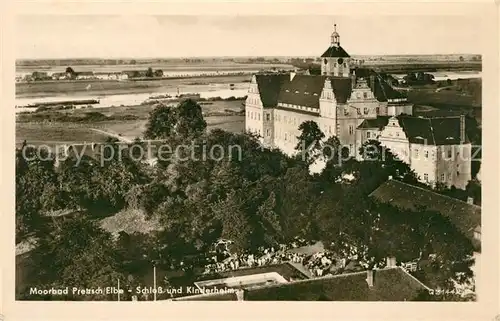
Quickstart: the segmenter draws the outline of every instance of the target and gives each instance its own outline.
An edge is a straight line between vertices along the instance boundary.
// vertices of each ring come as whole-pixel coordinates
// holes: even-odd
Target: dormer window
[[[450,136],[445,139],[447,140],[452,140],[455,138]]]
[[[318,94],[317,93],[313,93],[314,96],[318,96]]]
[[[306,91],[306,92],[303,93],[307,95],[310,93]]]
[[[297,94],[300,92],[297,90],[294,92]]]
[[[286,91],[286,92],[290,92],[287,88]]]

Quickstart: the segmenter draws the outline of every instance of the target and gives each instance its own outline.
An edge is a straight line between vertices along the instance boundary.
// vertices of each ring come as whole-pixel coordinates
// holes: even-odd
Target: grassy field
[[[25,140],[30,144],[39,145],[47,143],[68,142],[72,142],[76,143],[81,142],[103,142],[106,140],[107,136],[91,131],[88,126],[68,123],[52,124],[19,123],[16,123],[16,145],[20,144]]]
[[[58,95],[93,95],[104,94],[108,95],[117,94],[126,94],[156,92],[163,92],[176,87],[195,85],[208,85],[214,83],[225,84],[247,82],[251,81],[251,75],[240,75],[236,76],[199,77],[195,78],[170,79],[135,81],[94,80],[66,81],[45,81],[26,83],[16,83],[16,98],[40,97]]]
[[[90,110],[86,109],[82,109],[54,112],[68,115],[70,120],[74,117],[75,121],[52,123],[29,122],[29,118],[36,115],[27,114],[22,122],[16,122],[16,143],[19,144],[24,140],[34,144],[41,144],[46,141],[55,142],[63,141],[66,142],[100,142],[105,140],[106,136],[92,131],[91,128],[99,129],[131,139],[142,136],[150,113],[154,107],[150,105],[138,106],[114,107],[94,109]],[[217,101],[202,105],[202,110],[205,116],[209,130],[216,128],[220,128],[232,132],[240,132],[244,131],[244,115],[237,114],[241,109],[241,105],[242,101]],[[92,122],[77,122],[76,119],[90,112],[97,112],[111,118],[111,120],[98,121]],[[137,119],[123,120],[113,120],[112,117],[121,118],[132,115]]]

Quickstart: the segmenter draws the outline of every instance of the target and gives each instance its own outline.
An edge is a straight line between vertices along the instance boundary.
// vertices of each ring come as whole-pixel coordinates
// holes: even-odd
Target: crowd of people
[[[247,252],[240,254],[231,253],[228,249],[230,246],[230,241],[222,242],[223,246],[218,248],[219,252],[213,255],[205,266],[204,274],[211,274],[225,272],[242,268],[248,268],[282,264],[288,262],[302,264],[312,277],[321,277],[333,273],[332,267],[345,267],[346,259],[337,259],[333,253],[329,251],[321,250],[312,254],[307,251],[302,252],[293,250],[304,247],[313,246],[316,242],[309,242],[303,239],[298,238],[289,244],[280,244],[278,247],[260,248],[254,253]],[[223,254],[221,258],[220,254]]]

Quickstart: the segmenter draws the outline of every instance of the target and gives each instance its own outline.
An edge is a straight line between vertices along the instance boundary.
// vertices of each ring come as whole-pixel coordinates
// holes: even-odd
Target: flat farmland
[[[180,72],[184,71],[188,72],[197,71],[229,71],[271,69],[269,68],[288,69],[293,68],[293,65],[279,63],[275,64],[265,63],[267,64],[255,63],[232,63],[228,62],[214,63],[209,63],[189,64],[177,62],[165,63],[155,63],[128,64],[106,65],[98,65],[94,64],[84,65],[70,65],[77,72],[89,71],[98,72],[117,72],[135,70],[145,70],[150,67],[153,69],[161,69],[164,73],[173,72]],[[29,66],[16,66],[16,72],[21,73],[30,73],[35,71],[54,72],[64,72],[67,66],[51,66],[40,64],[41,65]]]
[[[27,83],[16,83],[16,98],[38,97],[42,97],[58,95],[68,96],[73,95],[80,95],[84,94],[86,96],[103,94],[107,95],[158,92],[165,92],[177,87],[186,87],[198,85],[209,85],[214,83],[223,84],[249,82],[251,79],[251,75],[238,75],[234,76],[199,77],[172,79],[162,79],[135,81],[100,80],[52,81],[43,81]]]
[[[25,140],[30,144],[36,145],[49,144],[54,144],[59,142],[64,143],[99,142],[104,142],[107,138],[107,136],[93,131],[88,126],[68,123],[50,124],[22,123],[16,123],[16,144],[17,146]]]
[[[141,105],[139,106],[130,106],[116,107],[50,112],[67,115],[69,121],[50,123],[42,123],[30,120],[31,113],[23,116],[27,117],[21,122],[16,122],[16,143],[20,144],[24,139],[33,144],[42,144],[46,142],[103,142],[108,137],[90,129],[97,129],[120,135],[125,138],[134,139],[142,136],[150,113],[155,107],[151,105]],[[244,115],[237,114],[242,108],[242,100],[235,101],[224,101],[202,102],[202,110],[209,130],[217,128],[232,132],[244,132]],[[91,112],[104,114],[110,120],[80,122],[76,120]],[[131,115],[135,119],[126,119]],[[51,119],[50,113],[46,116]]]

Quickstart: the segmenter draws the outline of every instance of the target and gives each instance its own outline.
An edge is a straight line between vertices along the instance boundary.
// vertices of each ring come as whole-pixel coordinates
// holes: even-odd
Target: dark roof
[[[288,82],[290,78],[290,74],[255,74],[256,80],[258,85],[260,97],[263,105],[263,107],[275,107],[277,104],[278,96],[280,92],[280,89],[284,82]]]
[[[406,209],[415,210],[419,207],[424,207],[429,210],[436,211],[449,218],[452,223],[465,235],[473,239],[474,237],[473,232],[481,223],[481,207],[447,196],[439,194],[429,190],[404,183],[397,180],[388,180],[369,195],[385,203],[390,203],[398,207]]]
[[[357,78],[365,78],[367,81],[368,86],[369,86],[377,100],[381,102],[385,102],[389,99],[397,99],[406,98],[405,93],[393,89],[391,85],[386,82],[377,72],[372,69],[366,68],[358,68],[353,69]]]
[[[408,138],[411,143],[418,143],[420,144],[425,142],[429,145],[455,145],[460,144],[461,138],[460,121],[460,117],[450,117],[428,118],[403,115],[398,116],[399,125],[403,128]],[[468,141],[466,133],[464,133],[466,142]]]
[[[245,292],[245,300],[254,301],[260,301],[267,300],[276,301],[280,300],[285,301],[327,301],[402,301],[415,299],[420,291],[426,289],[424,285],[416,279],[400,268],[388,268],[374,271],[374,285],[370,288],[366,281],[367,275],[367,271],[338,275],[331,277],[327,277],[256,289],[251,289]]]
[[[352,79],[347,77],[333,77],[321,75],[316,75],[296,74],[291,81],[289,74],[255,74],[261,99],[264,107],[276,107],[278,102],[295,105],[304,106],[312,108],[319,108],[319,99],[324,86],[325,80],[329,77],[337,102],[345,104],[350,97],[352,90]],[[361,78],[366,78],[368,84],[375,96],[377,100],[383,102],[389,99],[394,99],[405,98],[404,94],[395,90],[373,71],[368,69],[358,69]]]
[[[319,108],[319,99],[324,86],[325,81],[329,76],[303,75],[296,75],[292,80],[283,84],[279,93],[278,102],[314,108]],[[341,103],[345,103],[350,96],[352,88],[350,78],[330,77],[331,83],[337,102]]]
[[[377,118],[371,119],[366,119],[356,128],[361,129],[373,129],[375,128],[380,130],[388,124],[389,116],[377,116]]]
[[[338,47],[333,45],[332,45],[321,55],[322,59],[324,57],[340,57],[345,58],[350,57],[348,53],[339,45]]]

